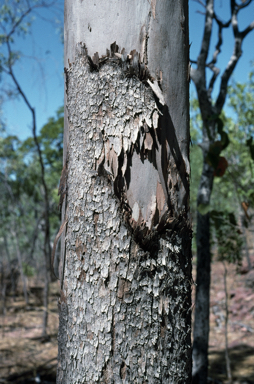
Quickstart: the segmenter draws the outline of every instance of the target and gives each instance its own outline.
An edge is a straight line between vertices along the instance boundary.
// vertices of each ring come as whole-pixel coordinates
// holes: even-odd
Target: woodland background
[[[64,116],[63,105],[63,44],[63,1],[34,1],[6,0],[0,8],[0,157],[0,282],[1,288],[0,317],[0,383],[54,382],[56,369],[58,316],[57,301],[60,289],[48,262],[55,237],[60,225],[58,186],[62,168],[63,134]],[[253,35],[244,48],[243,56],[238,64],[239,69],[245,60],[244,70],[249,72],[246,82],[240,81],[235,74],[230,82],[226,106],[220,116],[229,143],[220,153],[220,163],[216,166],[212,197],[209,207],[198,206],[200,214],[210,212],[212,251],[212,275],[210,311],[209,382],[214,383],[226,383],[228,379],[227,360],[228,356],[234,383],[254,383],[254,201],[254,64],[246,65],[245,51],[253,51]],[[195,239],[197,207],[196,200],[203,159],[200,146],[202,141],[202,121],[196,96],[193,89],[190,102],[191,130],[191,191],[190,208],[193,225],[193,273],[195,281],[196,249]],[[44,32],[49,35],[47,42],[40,41],[41,51],[35,43]],[[38,97],[38,92],[45,86],[45,95]],[[57,60],[49,50],[60,52]],[[32,76],[34,84],[29,83],[26,76]],[[199,14],[200,35],[203,27]],[[59,244],[54,257],[59,257]],[[33,25],[41,25],[38,32]],[[50,49],[51,39],[56,41]],[[46,97],[50,106],[45,107]],[[193,283],[193,303],[195,287]],[[190,15],[190,24],[194,22]]]

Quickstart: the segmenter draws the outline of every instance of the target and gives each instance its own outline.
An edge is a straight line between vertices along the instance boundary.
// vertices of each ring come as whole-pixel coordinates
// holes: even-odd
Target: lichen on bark
[[[165,110],[158,103],[152,89],[135,77],[127,77],[119,64],[112,60],[104,63],[99,70],[92,71],[87,54],[83,51],[66,71],[69,132],[68,149],[68,225],[66,237],[66,256],[64,286],[64,313],[61,324],[62,332],[66,332],[66,345],[59,344],[58,383],[178,383],[186,384],[190,382],[191,363],[190,332],[190,233],[185,206],[180,212],[170,195],[169,184],[177,185],[178,177],[172,174],[171,180],[162,168],[161,137],[158,137],[159,120]],[[146,170],[153,177],[140,193],[140,183],[135,177],[145,181]],[[139,190],[135,192],[135,181]]]

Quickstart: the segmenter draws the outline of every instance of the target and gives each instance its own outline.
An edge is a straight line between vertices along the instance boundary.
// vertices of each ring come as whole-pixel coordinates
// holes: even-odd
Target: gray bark
[[[66,49],[65,53],[66,99],[68,126],[65,130],[65,156],[68,173],[63,220],[67,220],[60,272],[62,287],[60,300],[59,347],[57,383],[191,383],[191,347],[190,343],[191,301],[191,233],[188,212],[189,184],[188,39],[188,1],[149,2],[132,0],[124,2],[115,1],[66,2]],[[121,48],[110,44],[116,41]]]

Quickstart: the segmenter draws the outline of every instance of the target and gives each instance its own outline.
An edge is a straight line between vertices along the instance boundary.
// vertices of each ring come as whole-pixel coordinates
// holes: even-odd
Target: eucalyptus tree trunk
[[[65,44],[66,115],[64,167],[60,184],[61,201],[63,205],[63,222],[59,234],[64,233],[60,268],[61,292],[60,300],[59,347],[57,383],[181,383],[191,383],[191,232],[188,209],[189,191],[189,123],[188,58],[189,53],[188,30],[188,2],[169,0],[161,2],[143,0],[76,2],[69,0],[65,4]]]

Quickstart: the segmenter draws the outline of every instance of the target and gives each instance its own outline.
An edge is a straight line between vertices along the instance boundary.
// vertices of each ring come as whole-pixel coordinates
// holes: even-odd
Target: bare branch
[[[206,15],[206,13],[199,10],[197,10],[196,13],[198,13],[204,16]]]
[[[213,90],[214,84],[220,72],[220,69],[212,65],[208,67],[213,71],[213,75],[209,83],[208,92],[208,97],[211,98],[211,94]]]
[[[249,1],[242,2],[242,4],[236,5],[237,7],[237,12],[242,9],[246,7],[250,4],[252,0],[247,0]]]
[[[227,87],[229,79],[240,57],[242,52],[241,49],[242,42],[240,39],[236,39],[235,44],[234,51],[224,72],[221,79],[220,91],[215,105],[218,112],[219,113],[222,109],[225,102],[226,97],[227,93]]]
[[[228,28],[231,22],[231,18],[226,22],[224,23],[220,20],[216,14],[214,12],[214,18],[219,26],[222,26],[222,28]]]
[[[214,0],[207,0],[206,5],[206,12],[205,25],[203,38],[201,46],[201,50],[197,60],[198,62],[198,68],[203,71],[205,71],[205,65],[209,50],[212,29],[213,15],[214,11],[213,7],[214,3]]]
[[[223,28],[227,28],[230,24],[230,19],[227,23],[222,23],[218,18],[214,12],[214,18],[216,21],[218,25],[218,41],[215,48],[211,62],[207,64],[207,68],[208,67],[213,71],[213,75],[210,81],[208,89],[208,97],[211,98],[211,94],[213,90],[214,84],[218,76],[220,71],[219,68],[215,67],[216,61],[217,63],[217,58],[219,54],[221,51],[221,46],[223,42],[222,35],[222,30]]]
[[[232,15],[235,9],[236,4],[235,1],[236,0],[231,0],[230,3],[231,11],[231,15]]]
[[[245,30],[241,32],[241,35],[242,39],[251,31],[254,29],[254,20]]]
[[[219,24],[218,37],[218,41],[213,54],[213,57],[210,63],[207,64],[207,66],[211,68],[217,61],[217,57],[221,51],[221,49],[220,48],[223,42],[222,37],[222,28]]]
[[[238,11],[237,10],[237,6],[235,0],[231,0],[231,20],[233,31],[234,37],[237,37],[239,33],[238,24],[237,15]]]
[[[227,87],[229,79],[242,53],[242,43],[244,38],[248,33],[254,29],[254,20],[243,32],[239,32],[238,28],[238,24],[237,15],[239,9],[242,9],[243,7],[238,6],[235,1],[236,0],[231,0],[232,27],[235,39],[234,48],[233,53],[223,74],[221,80],[220,91],[215,105],[218,113],[220,113],[224,105],[227,93]],[[247,1],[246,6],[251,2]],[[236,8],[241,7],[237,10]]]
[[[205,8],[206,8],[205,4],[200,0],[192,0],[198,3],[204,7]]]
[[[34,4],[36,5],[31,6],[29,2],[27,0],[27,5],[28,9],[24,12],[12,27],[11,31],[7,34],[6,35],[6,40],[9,40],[11,36],[15,31],[18,26],[20,25],[27,15],[33,11],[37,8],[41,8],[42,7],[46,8],[52,6],[54,3],[55,5],[56,0],[53,0],[51,3],[47,4],[43,1],[39,4]]]
[[[45,180],[45,171],[40,144],[37,137],[36,128],[36,119],[35,110],[31,105],[26,96],[15,76],[13,72],[11,60],[11,50],[10,43],[11,42],[7,41],[7,45],[9,57],[8,61],[9,73],[13,81],[16,86],[19,93],[23,99],[25,103],[31,112],[32,116],[32,128],[35,144],[37,148],[39,159],[41,170],[41,177],[42,183],[44,190],[44,196],[46,208],[45,209],[45,213],[47,216],[49,211],[48,196],[48,189]]]
[[[32,113],[33,115],[34,113],[34,109],[29,102],[25,94],[22,90],[14,74],[12,69],[11,58],[11,52],[10,43],[11,42],[7,41],[7,46],[9,55],[8,64],[9,72],[8,72],[16,86],[19,93],[22,97],[24,101]],[[33,124],[35,124],[34,118],[33,120]]]

